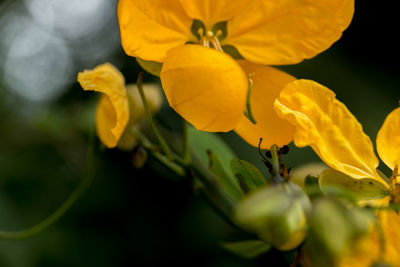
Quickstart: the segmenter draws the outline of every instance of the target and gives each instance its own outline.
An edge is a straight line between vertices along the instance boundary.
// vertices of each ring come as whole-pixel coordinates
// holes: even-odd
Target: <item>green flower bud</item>
[[[350,206],[349,203],[335,199],[326,198],[322,198],[315,202],[309,222],[310,226],[306,247],[307,253],[315,266],[336,266],[336,260],[349,253],[352,247],[360,236],[367,233],[370,229],[375,219],[374,215],[371,211],[354,206]]]
[[[237,205],[236,212],[236,219],[237,223],[247,230],[255,233],[266,242],[281,250],[289,250],[295,248],[304,240],[306,233],[307,216],[311,208],[311,203],[307,196],[300,187],[295,184],[289,182],[267,187],[250,194],[242,201]]]

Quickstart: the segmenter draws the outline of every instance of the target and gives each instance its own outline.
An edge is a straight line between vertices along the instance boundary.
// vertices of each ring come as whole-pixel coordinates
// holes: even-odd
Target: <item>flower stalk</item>
[[[137,83],[137,87],[139,91],[143,104],[146,116],[147,119],[163,151],[168,159],[168,160],[173,161],[174,157],[172,152],[167,143],[162,136],[158,130],[152,118],[152,116],[146,100],[143,88],[143,83],[144,73],[140,72],[138,76]]]

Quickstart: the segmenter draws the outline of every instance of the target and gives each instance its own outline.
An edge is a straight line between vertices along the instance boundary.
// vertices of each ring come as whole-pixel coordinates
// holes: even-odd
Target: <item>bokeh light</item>
[[[85,68],[90,68],[97,64],[110,60],[113,55],[120,52],[119,35],[115,11],[116,1],[102,0],[72,0],[68,1],[60,0],[25,0],[23,1],[6,1],[1,4],[0,11],[0,45],[1,49],[0,56],[1,79],[8,90],[29,101],[46,102],[57,99],[76,79],[76,73]]]

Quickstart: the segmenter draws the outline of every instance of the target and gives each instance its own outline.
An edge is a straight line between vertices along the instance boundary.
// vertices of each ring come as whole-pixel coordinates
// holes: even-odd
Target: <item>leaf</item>
[[[369,137],[364,133],[360,124],[350,112],[345,105],[336,99],[334,92],[323,86],[315,82],[307,80],[298,80],[288,84],[281,92],[279,99],[275,100],[275,109],[280,117],[289,121],[296,127],[294,138],[295,145],[299,147],[311,146],[312,148],[327,165],[350,176],[358,179],[367,178],[375,179],[380,182],[384,183],[376,171],[379,162],[374,153],[372,143]]]
[[[240,257],[248,259],[256,258],[258,256],[270,250],[271,246],[263,241],[259,240],[246,240],[248,241],[229,242],[225,242],[221,243],[221,246],[232,253]]]
[[[217,180],[221,187],[225,189],[234,199],[239,200],[243,198],[243,193],[241,189],[240,188],[238,181],[228,174],[225,169],[222,165],[216,154],[211,151],[209,151],[210,168],[216,177]]]
[[[139,58],[136,58],[136,60],[141,67],[142,68],[147,72],[155,76],[160,77],[161,67],[162,69],[162,63],[157,62],[153,61],[146,61]]]
[[[208,151],[212,151],[217,156],[225,170],[230,170],[230,160],[236,157],[234,153],[230,148],[220,137],[215,134],[207,132],[199,131],[192,127],[189,127],[189,140],[190,146],[195,154],[199,157],[202,162],[204,166],[209,166]]]
[[[267,182],[264,177],[258,169],[254,166],[246,161],[235,158],[231,160],[230,164],[232,172],[235,176],[239,176],[241,177],[237,179],[242,179],[242,181],[246,184],[248,189],[252,191],[253,191],[258,188],[263,187],[267,185]]]
[[[366,178],[364,179],[355,179],[345,174],[332,169],[327,169],[322,172],[319,179],[319,184],[321,189],[325,194],[329,192],[332,188],[337,188],[348,191],[356,200],[365,200],[376,199],[384,197],[388,195],[387,189],[379,182],[373,179]]]

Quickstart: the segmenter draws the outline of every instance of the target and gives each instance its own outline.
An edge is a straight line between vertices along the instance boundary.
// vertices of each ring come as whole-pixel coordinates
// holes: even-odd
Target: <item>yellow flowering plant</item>
[[[83,90],[101,93],[94,118],[98,137],[104,146],[138,153],[138,159],[132,164],[138,168],[148,164],[162,174],[192,184],[194,192],[204,198],[207,202],[230,227],[228,238],[221,243],[222,247],[240,257],[250,259],[269,252],[281,255],[287,266],[369,266],[378,262],[400,267],[400,250],[396,243],[400,238],[400,217],[394,208],[400,201],[399,153],[400,107],[389,114],[378,134],[377,143],[378,154],[393,173],[389,179],[377,169],[379,163],[370,139],[363,133],[361,125],[331,90],[313,81],[298,79],[272,66],[294,64],[313,57],[327,49],[338,40],[351,21],[354,10],[354,0],[288,0],[284,1],[262,0],[118,0],[118,16],[122,46],[127,55],[134,57],[143,69],[159,77],[168,103],[183,119],[182,127],[167,129],[165,122],[155,115],[162,107],[161,91],[143,83],[144,74],[140,73],[136,84],[126,84],[123,74],[113,65],[106,63],[79,73],[77,79]],[[232,150],[214,132],[225,132],[233,130],[249,144],[258,148],[259,158],[266,168],[267,173],[248,162],[237,158]],[[294,174],[284,163],[283,158],[289,151],[287,144],[293,141],[297,147],[310,146],[329,168],[309,165]],[[89,171],[88,178],[56,212],[38,225],[24,231],[12,232],[0,231],[0,238],[16,239],[33,235],[48,227],[64,213],[89,185],[94,175]]]
[[[279,97],[275,102],[275,109],[278,115],[295,125],[294,144],[299,147],[310,146],[331,169],[324,170],[319,177],[319,185],[323,192],[329,194],[329,188],[336,187],[348,191],[358,201],[358,205],[377,208],[376,213],[378,224],[368,235],[349,251],[341,251],[346,255],[337,259],[338,266],[369,266],[380,261],[395,267],[400,265],[400,252],[399,239],[400,217],[397,211],[391,209],[389,205],[399,203],[400,178],[399,174],[400,152],[398,148],[400,144],[399,134],[400,130],[400,108],[396,109],[389,114],[378,133],[376,142],[378,154],[384,163],[393,171],[389,179],[377,169],[379,161],[375,155],[371,140],[364,133],[360,124],[343,103],[337,100],[334,93],[327,88],[315,82],[307,80],[298,80],[287,85],[282,91]]]
[[[290,124],[278,118],[273,111],[272,104],[285,84],[293,80],[291,76],[266,65],[278,65],[295,64],[305,59],[311,58],[330,47],[348,26],[352,18],[354,10],[354,0],[288,1],[256,0],[239,1],[213,0],[150,0],[146,1],[134,0],[119,0],[118,13],[122,46],[128,55],[135,57],[145,66],[145,61],[160,62],[162,66],[158,67],[164,91],[170,106],[186,120],[199,130],[214,132],[225,132],[233,129],[251,145],[257,146],[260,136],[264,139],[262,148],[269,148],[274,144],[282,146],[292,141],[292,129]],[[255,126],[243,114],[246,109],[249,81],[249,75],[254,75],[251,94],[247,102],[251,102],[251,110],[246,111],[258,122]],[[233,56],[245,59],[237,62],[228,54]],[[151,73],[157,73],[154,63],[150,69]]]

